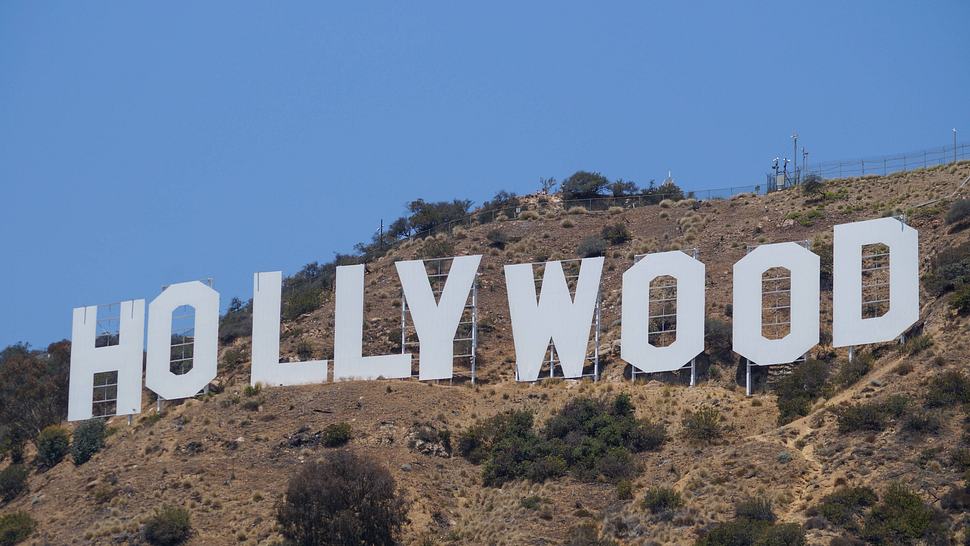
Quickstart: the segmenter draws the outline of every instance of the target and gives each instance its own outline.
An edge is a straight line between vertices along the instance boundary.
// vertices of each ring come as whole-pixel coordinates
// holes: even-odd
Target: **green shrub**
[[[843,487],[824,497],[821,502],[812,512],[820,515],[833,524],[846,529],[855,530],[858,526],[855,518],[861,517],[863,511],[877,502],[877,494],[869,487],[861,486],[859,487]]]
[[[20,464],[12,464],[0,471],[0,497],[4,502],[8,502],[14,499],[26,490],[26,484],[28,471],[24,465]]]
[[[233,298],[231,301],[226,313],[220,318],[219,329],[219,340],[222,345],[228,345],[239,338],[252,336],[252,301],[245,304],[238,298]]]
[[[880,405],[871,403],[863,403],[857,405],[844,408],[838,413],[837,419],[839,431],[845,433],[863,431],[881,431],[885,428],[887,419],[885,413]]]
[[[658,186],[655,186],[651,183],[649,187],[643,190],[641,194],[645,196],[647,203],[656,204],[660,203],[665,200],[669,200],[674,202],[683,200],[686,197],[683,191],[672,179],[668,179]],[[692,191],[689,195],[693,196]]]
[[[450,240],[445,238],[430,237],[425,239],[420,252],[420,257],[424,259],[433,259],[453,256],[455,253],[454,245]]]
[[[582,397],[571,400],[547,421],[540,433],[534,427],[532,414],[525,411],[511,411],[498,414],[461,432],[458,439],[458,453],[473,463],[483,465],[483,480],[486,486],[497,486],[516,479],[527,479],[538,482],[570,473],[578,479],[589,481],[601,479],[614,483],[630,477],[639,470],[630,453],[660,448],[667,438],[664,426],[636,419],[630,396],[622,394],[611,400]]]
[[[154,546],[176,546],[185,543],[192,534],[189,512],[182,508],[171,506],[164,506],[145,522],[144,531],[145,541]]]
[[[803,192],[807,195],[818,195],[824,192],[824,180],[818,174],[810,173],[802,179],[801,185]]]
[[[397,491],[395,482],[388,470],[372,459],[357,455],[349,451],[336,451],[322,462],[309,462],[290,478],[284,497],[277,507],[277,519],[280,533],[291,544],[302,546],[316,546],[362,544],[395,544],[401,528],[407,520],[407,504]]]
[[[630,441],[630,447],[633,452],[654,451],[659,450],[669,438],[664,423],[656,423],[646,420],[641,420],[634,429],[631,434]]]
[[[560,191],[563,200],[585,199],[599,197],[609,185],[609,180],[604,176],[597,172],[578,171],[572,175],[560,184]]]
[[[777,381],[774,387],[777,397],[776,401],[779,411],[779,424],[785,424],[799,417],[807,415],[816,399],[828,395],[828,387],[829,367],[827,363],[815,359],[806,361],[795,367],[791,374],[784,376]]]
[[[620,500],[629,500],[633,498],[633,483],[629,480],[622,480],[617,483],[616,488],[617,498]]]
[[[660,448],[666,433],[662,427],[635,418],[635,409],[628,394],[620,394],[611,400],[583,397],[572,399],[547,421],[542,433],[550,450],[563,458],[573,476],[586,481],[602,478],[614,482],[632,476],[638,470],[630,455],[631,451],[641,451]]]
[[[608,246],[606,241],[600,236],[590,236],[583,239],[580,243],[577,249],[577,254],[583,258],[598,257],[604,255]]]
[[[958,370],[950,370],[941,373],[932,378],[928,384],[925,396],[926,405],[930,407],[943,407],[966,403],[970,403],[970,378]]]
[[[528,479],[539,482],[565,473],[566,467],[565,461],[550,454],[547,445],[536,438],[531,431],[526,436],[510,435],[498,438],[483,466],[482,477],[485,486],[499,486],[507,482],[519,479]]]
[[[524,508],[531,510],[537,510],[540,506],[543,499],[539,496],[533,495],[534,496],[525,497],[520,500],[520,505]]]
[[[223,370],[230,371],[235,370],[247,360],[248,356],[241,348],[232,347],[225,350],[221,361]]]
[[[533,414],[524,410],[511,410],[499,414],[483,422],[476,424],[460,433],[458,441],[458,451],[460,455],[476,465],[484,463],[488,459],[495,444],[505,438],[512,436],[533,436]]]
[[[960,314],[963,315],[970,313],[970,285],[964,285],[953,294],[949,301],[950,306]]]
[[[342,421],[341,423],[331,424],[324,428],[322,438],[323,445],[327,447],[339,447],[347,444],[352,439],[352,433],[351,424]]]
[[[634,476],[639,470],[637,464],[633,459],[632,454],[626,446],[614,447],[607,446],[604,453],[595,459],[590,469],[585,458],[576,457],[578,464],[574,464],[573,470],[576,475],[582,479],[593,480],[599,478],[604,478],[608,481],[614,483]],[[590,442],[587,447],[592,447],[597,450],[601,449],[596,442]]]
[[[833,288],[834,256],[833,244],[820,237],[818,237],[813,240],[811,249],[813,253],[817,254],[820,259],[820,288],[823,290],[830,290]]]
[[[732,342],[732,326],[730,322],[714,318],[709,318],[705,320],[705,350],[714,358],[722,362],[728,362],[733,359]]]
[[[74,431],[71,448],[72,457],[76,465],[80,465],[86,462],[96,453],[101,450],[104,445],[107,429],[103,420],[99,419],[91,419],[81,423]]]
[[[882,544],[911,544],[921,540],[931,544],[947,544],[946,529],[944,523],[945,517],[941,512],[926,504],[919,496],[900,484],[892,483],[883,494],[880,502],[874,506],[865,519],[861,537],[871,543]]]
[[[854,357],[852,361],[846,361],[840,366],[839,370],[834,379],[834,382],[841,387],[846,388],[856,383],[866,375],[871,369],[874,359],[870,354],[859,354]]]
[[[938,296],[970,284],[970,241],[957,246],[940,251],[933,258],[931,262],[931,272],[924,277],[924,284],[929,292]]]
[[[463,200],[428,202],[421,199],[417,199],[408,203],[408,209],[411,213],[405,222],[415,234],[422,234],[433,231],[437,231],[443,227],[451,225],[467,216],[471,205],[471,201]],[[511,194],[506,194],[507,198],[501,197],[497,194],[493,201],[502,201],[503,205],[517,199]]]
[[[721,437],[723,431],[721,423],[722,419],[720,414],[716,408],[709,406],[704,406],[695,411],[687,410],[682,419],[682,424],[685,436],[691,440],[698,441],[711,442]]]
[[[926,335],[919,335],[908,338],[902,348],[902,351],[908,354],[913,355],[919,354],[933,345],[933,341],[932,338]]]
[[[970,199],[959,199],[952,204],[945,217],[946,224],[950,225],[960,223],[970,217]]]
[[[13,546],[25,540],[31,536],[36,528],[36,522],[27,512],[18,511],[0,516],[0,546]]]
[[[940,431],[942,424],[940,417],[936,413],[924,412],[913,412],[906,415],[903,421],[903,427],[906,431],[917,434],[928,433],[936,433]]]
[[[756,541],[766,529],[768,525],[761,523],[752,524],[751,522],[743,521],[733,521],[714,524],[695,544],[699,546],[747,546],[754,545]]]
[[[630,240],[631,236],[627,227],[624,223],[618,221],[618,223],[605,225],[601,232],[602,239],[603,239],[612,245],[617,245],[622,244]]]
[[[479,223],[484,224],[493,221],[498,214],[502,214],[507,217],[513,217],[516,209],[520,204],[520,199],[513,193],[502,190],[495,194],[493,198],[483,203],[477,216]]]
[[[611,539],[606,537],[601,537],[595,525],[591,523],[585,523],[580,525],[572,527],[567,534],[568,538],[563,544],[563,546],[618,546],[618,543]]]
[[[735,517],[733,521],[716,524],[694,544],[702,546],[801,546],[807,544],[803,528],[796,524],[776,524],[770,501],[766,499],[755,498],[741,501],[735,507]]]
[[[282,303],[282,315],[285,320],[291,321],[303,315],[311,312],[319,308],[323,302],[323,290],[315,286],[307,286],[285,292]]]
[[[768,522],[774,522],[776,518],[770,500],[760,497],[755,497],[742,500],[735,507],[735,516],[737,520]]]
[[[296,349],[297,356],[303,361],[308,361],[313,359],[314,353],[312,345],[305,339],[301,339],[297,344]]]
[[[909,396],[902,394],[893,394],[882,399],[883,408],[891,418],[900,418],[910,406],[911,401]]]
[[[246,385],[242,393],[247,397],[254,397],[259,395],[262,391],[262,383],[258,383],[255,385]]]
[[[22,461],[24,443],[32,440],[48,425],[58,423],[67,412],[67,393],[70,362],[70,341],[49,344],[46,351],[35,350],[23,343],[12,345],[0,350],[0,453],[9,453],[16,464]]]
[[[754,546],[803,546],[807,544],[807,540],[805,536],[805,532],[802,526],[794,523],[787,523],[769,526],[765,528],[755,542]]]
[[[40,465],[47,468],[51,468],[60,462],[69,451],[70,439],[68,431],[61,426],[51,425],[42,430],[35,441],[37,448],[37,460]]]
[[[683,506],[684,502],[680,494],[674,490],[670,488],[659,486],[661,487],[653,487],[647,490],[644,496],[642,503],[643,507],[654,514],[658,514],[675,510]]]
[[[863,431],[880,431],[884,430],[890,419],[900,416],[908,404],[908,398],[901,395],[894,395],[879,401],[865,402],[843,408],[838,412],[837,421],[839,431],[845,433]]]

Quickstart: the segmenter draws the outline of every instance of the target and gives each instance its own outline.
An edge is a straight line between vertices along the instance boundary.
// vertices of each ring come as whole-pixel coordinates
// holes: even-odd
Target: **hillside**
[[[965,515],[942,500],[965,479],[968,433],[966,406],[954,405],[932,410],[939,418],[939,430],[905,428],[905,415],[891,417],[881,430],[840,431],[839,408],[903,394],[911,399],[906,414],[919,414],[934,379],[950,369],[966,372],[968,321],[949,307],[947,298],[923,291],[919,344],[872,346],[864,349],[874,360],[861,378],[811,402],[809,414],[780,427],[775,393],[764,388],[746,398],[737,357],[702,356],[698,386],[685,387],[683,374],[632,381],[618,351],[621,276],[637,254],[696,247],[707,269],[707,316],[730,323],[731,268],[750,244],[810,240],[820,249],[831,241],[832,225],[902,212],[920,234],[921,266],[925,277],[937,252],[970,241],[970,231],[954,229],[944,221],[953,193],[970,174],[970,163],[962,163],[895,175],[827,181],[824,197],[809,197],[795,190],[701,202],[685,201],[603,212],[568,211],[535,195],[527,198],[528,217],[457,228],[452,235],[405,242],[366,268],[365,355],[400,351],[400,291],[393,261],[425,257],[430,245],[448,243],[455,255],[480,254],[478,383],[422,383],[415,380],[348,382],[247,392],[249,339],[244,337],[221,349],[224,368],[211,395],[165,406],[159,419],[150,404],[130,427],[124,418],[113,418],[106,448],[77,468],[68,460],[28,478],[28,491],[1,509],[28,511],[39,523],[32,544],[136,544],[141,523],[164,503],[187,507],[196,533],[189,544],[279,544],[274,508],[295,468],[332,450],[315,443],[313,433],[345,420],[354,430],[349,449],[372,456],[387,466],[412,503],[403,541],[409,544],[561,544],[571,536],[573,527],[587,522],[620,544],[693,544],[712,523],[733,519],[736,502],[752,497],[768,497],[780,522],[805,524],[809,544],[826,544],[848,533],[836,525],[820,524],[811,509],[842,485],[867,485],[880,492],[891,482],[900,481],[946,515],[947,533],[956,540],[969,540]],[[621,499],[615,484],[562,477],[539,484],[520,480],[497,488],[482,485],[482,468],[455,454],[427,453],[409,445],[421,425],[458,434],[479,421],[511,408],[532,410],[540,424],[576,395],[610,396],[628,392],[639,416],[666,424],[670,437],[661,450],[634,454],[642,470],[632,481],[633,499]],[[602,282],[601,378],[599,382],[554,380],[517,384],[502,265],[576,258],[579,244],[608,224],[624,223],[632,239],[607,249]],[[283,324],[281,349],[285,357],[333,357],[333,296],[327,293],[320,308]],[[724,435],[711,443],[691,441],[681,431],[684,412],[703,406],[715,407],[725,422]],[[685,502],[674,514],[652,514],[640,504],[646,490],[661,485],[675,489]],[[834,373],[845,367],[846,355],[822,344],[814,352]],[[822,338],[830,339],[831,291],[823,291]],[[488,236],[499,229],[509,242],[496,246]]]

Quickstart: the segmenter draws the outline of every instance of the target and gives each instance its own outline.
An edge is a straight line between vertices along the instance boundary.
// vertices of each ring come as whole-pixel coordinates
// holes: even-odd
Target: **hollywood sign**
[[[890,341],[905,332],[918,318],[918,232],[893,217],[834,226],[832,346],[843,347]],[[733,266],[733,351],[759,367],[794,362],[819,343],[820,335],[820,258],[802,245],[790,242],[758,246]],[[678,370],[705,349],[705,265],[681,251],[651,253],[639,260],[622,275],[621,358],[639,371],[651,373]],[[573,297],[560,262],[546,262],[538,297],[532,264],[505,265],[504,269],[515,352],[516,377],[521,381],[537,381],[550,341],[554,344],[564,378],[582,377],[603,265],[602,257],[582,259]],[[164,400],[194,397],[217,376],[219,293],[196,281],[170,285],[149,304],[144,385]],[[68,420],[92,418],[94,374],[117,372],[116,415],[139,414],[142,404],[142,389],[145,299],[121,302],[117,345],[96,347],[96,306],[74,308],[73,318]],[[440,298],[435,297],[423,260],[394,263],[419,341],[419,380],[450,379],[453,375],[455,335],[478,270],[481,255],[453,257]],[[363,356],[364,265],[336,267],[336,289],[333,370],[334,381],[412,377],[411,353]],[[283,386],[328,382],[328,360],[280,363],[281,272],[254,273],[251,372],[252,385]],[[788,335],[774,340],[762,335],[762,274],[775,267],[790,271],[790,322]],[[862,317],[863,246],[882,244],[889,248],[889,310],[879,317]],[[676,280],[676,333],[674,342],[662,347],[649,343],[650,281],[665,275]],[[184,375],[170,371],[173,312],[182,305],[194,308],[193,365]]]

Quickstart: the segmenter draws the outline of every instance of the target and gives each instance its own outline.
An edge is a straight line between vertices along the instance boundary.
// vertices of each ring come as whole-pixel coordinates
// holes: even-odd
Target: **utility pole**
[[[802,168],[805,169],[807,168],[807,161],[808,153],[805,148],[804,145],[802,148],[803,166]]]
[[[383,250],[384,248],[383,227],[383,219],[381,219],[380,224],[380,229],[379,233],[380,233],[379,237],[380,245],[380,249]]]
[[[957,129],[955,126],[953,129],[953,162],[956,163],[957,161]]]
[[[796,186],[798,182],[797,153],[797,147],[798,135],[796,130],[793,130],[792,138],[793,140],[793,176],[795,180]]]

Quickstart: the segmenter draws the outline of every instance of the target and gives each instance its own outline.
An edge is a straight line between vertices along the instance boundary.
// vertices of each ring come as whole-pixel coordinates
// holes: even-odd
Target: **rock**
[[[198,441],[191,441],[186,444],[185,448],[185,452],[191,455],[196,455],[204,451],[204,447],[202,443]]]
[[[318,431],[311,434],[307,426],[302,426],[298,431],[288,437],[280,446],[296,448],[301,447],[318,447],[322,441],[322,432]]]
[[[450,441],[450,436],[440,431],[436,428],[430,425],[415,425],[409,432],[406,437],[406,443],[411,450],[427,456],[435,456],[445,458],[451,457]]]
[[[412,465],[408,463],[406,463],[401,465],[401,470],[406,472],[410,472],[412,469]]]

